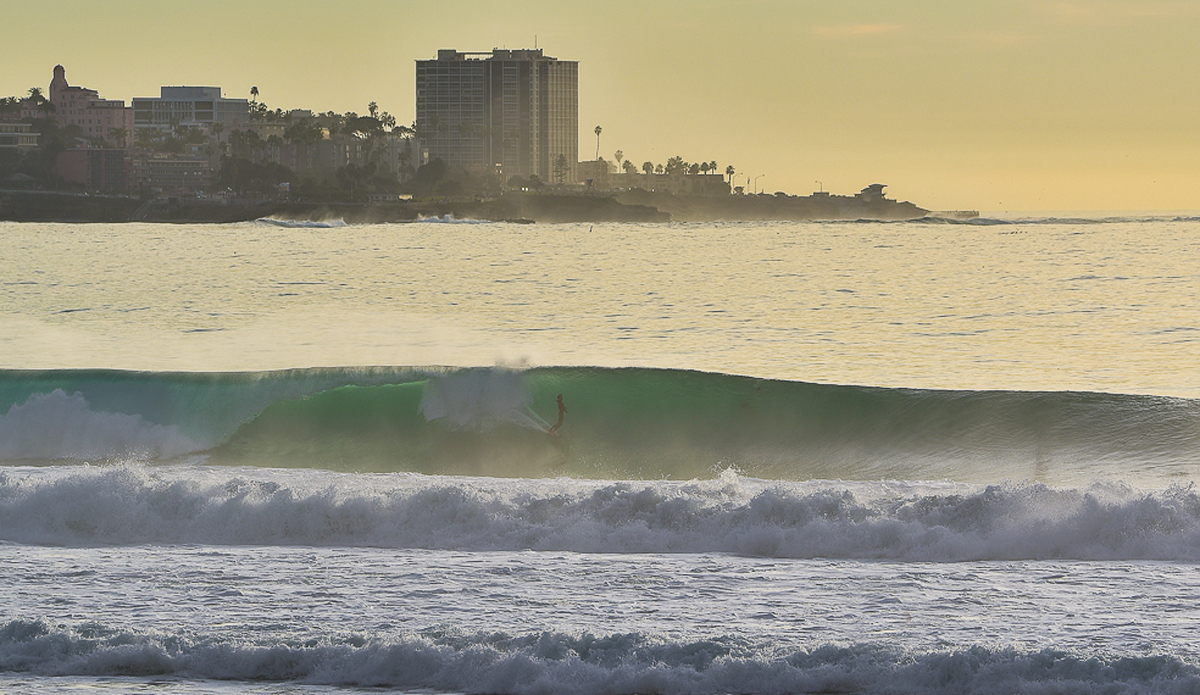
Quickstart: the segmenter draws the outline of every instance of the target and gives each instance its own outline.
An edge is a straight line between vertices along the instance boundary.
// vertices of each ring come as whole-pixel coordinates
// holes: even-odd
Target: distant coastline
[[[450,215],[457,218],[526,223],[720,221],[783,221],[866,220],[899,221],[935,216],[965,219],[979,215],[975,210],[935,213],[911,203],[882,198],[866,201],[854,196],[813,195],[809,196],[757,195],[719,197],[648,192],[636,189],[609,194],[507,192],[493,197],[423,199],[365,203],[336,203],[293,201],[217,201],[191,197],[159,197],[147,199],[113,195],[92,195],[46,191],[0,190],[0,221],[86,223],[156,222],[179,223],[235,223],[267,217],[314,221],[339,219],[351,224],[413,222],[424,218]]]

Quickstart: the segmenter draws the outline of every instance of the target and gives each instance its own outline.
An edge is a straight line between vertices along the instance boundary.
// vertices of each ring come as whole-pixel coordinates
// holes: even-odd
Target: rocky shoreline
[[[507,193],[496,198],[478,199],[448,199],[368,203],[314,203],[291,201],[223,202],[181,197],[163,197],[146,200],[123,196],[107,196],[35,191],[0,191],[0,221],[85,223],[107,222],[231,223],[270,217],[279,219],[320,221],[338,219],[351,224],[411,222],[425,218],[451,216],[462,219],[522,222],[669,222],[670,215],[648,206],[621,203],[607,196]]]
[[[340,220],[350,224],[397,223],[450,215],[455,218],[524,223],[621,222],[663,223],[672,221],[839,220],[911,220],[931,216],[971,217],[975,212],[934,213],[907,202],[883,200],[866,203],[847,196],[684,196],[633,190],[615,195],[513,192],[490,198],[415,200],[367,203],[313,203],[298,201],[229,202],[180,197],[139,198],[40,191],[0,191],[0,221],[89,223],[146,222],[189,223],[234,223],[266,218],[301,221]]]

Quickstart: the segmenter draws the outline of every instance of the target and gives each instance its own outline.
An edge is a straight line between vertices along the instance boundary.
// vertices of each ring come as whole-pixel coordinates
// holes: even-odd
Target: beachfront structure
[[[131,161],[127,149],[85,147],[67,149],[58,155],[53,171],[62,181],[87,190],[114,193],[123,193],[129,190],[131,171]]]
[[[452,49],[439,50],[435,60],[416,60],[416,129],[421,148],[418,164],[439,158],[449,164],[478,172],[491,171],[507,177],[536,175],[546,182],[557,180],[555,174],[569,183],[575,180],[578,157],[578,62],[561,60],[544,55],[542,49],[494,49],[489,52],[462,52]]]
[[[208,159],[200,157],[191,157],[160,153],[145,153],[132,159],[132,173],[136,187],[143,191],[174,195],[199,193],[211,189],[215,178],[215,172]]]
[[[221,87],[181,86],[165,86],[160,88],[159,98],[135,97],[133,101],[134,124],[138,128],[153,128],[159,130],[169,130],[177,126],[210,128],[214,124],[222,124],[226,129],[246,123],[249,119],[249,100],[222,98]]]
[[[58,64],[53,71],[53,78],[49,86],[49,101],[54,107],[52,115],[60,128],[73,125],[78,127],[85,138],[106,140],[119,147],[131,145],[134,131],[134,111],[121,100],[101,99],[95,90],[69,85],[65,76],[65,68]]]
[[[39,133],[33,131],[30,123],[10,123],[0,122],[0,149],[27,150],[36,148],[39,143]]]

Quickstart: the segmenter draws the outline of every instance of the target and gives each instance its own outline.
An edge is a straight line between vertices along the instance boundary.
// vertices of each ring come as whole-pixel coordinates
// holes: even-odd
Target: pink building
[[[59,65],[54,68],[54,76],[49,88],[49,100],[55,106],[54,116],[59,126],[76,125],[82,130],[83,138],[101,138],[118,147],[130,147],[134,140],[134,112],[132,107],[126,107],[124,101],[100,99],[96,90],[68,85],[63,66]],[[124,134],[121,142],[113,142],[114,132]]]

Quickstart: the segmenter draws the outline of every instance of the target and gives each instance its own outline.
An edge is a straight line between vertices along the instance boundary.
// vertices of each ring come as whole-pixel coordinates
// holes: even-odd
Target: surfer
[[[557,431],[563,423],[565,413],[569,412],[567,408],[563,402],[563,398],[562,394],[558,394],[557,398],[558,414],[557,422],[548,431],[550,435],[558,436]]]

